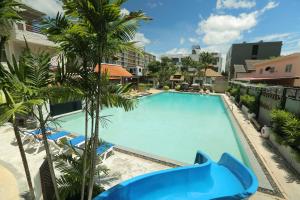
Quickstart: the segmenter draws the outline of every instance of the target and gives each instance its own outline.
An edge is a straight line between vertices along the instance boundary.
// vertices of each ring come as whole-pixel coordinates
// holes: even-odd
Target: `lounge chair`
[[[96,151],[97,155],[101,157],[103,162],[105,160],[109,157],[109,156],[112,150],[113,150],[114,144],[108,143],[103,141],[99,147],[97,147]],[[85,142],[85,137],[83,136],[78,136],[68,141],[68,144],[72,146],[73,147],[78,150],[78,153],[82,154],[84,148],[82,146]]]
[[[66,138],[70,133],[71,132],[63,131],[58,131],[60,132],[56,132],[46,136],[48,140],[50,145],[52,145],[52,147],[56,147],[53,149],[58,149],[57,146],[59,146],[55,143],[63,138]],[[34,154],[37,154],[42,146],[43,146],[43,139],[36,136],[40,134],[34,134],[36,135],[32,135],[30,142],[28,144],[27,149],[31,147],[32,147],[36,148],[36,152],[35,150]],[[54,143],[56,144],[53,144]]]
[[[96,151],[97,155],[101,157],[103,162],[105,160],[106,160],[109,156],[113,149],[114,145],[110,143],[104,142],[96,149]]]
[[[20,132],[22,136],[21,138],[23,143],[27,140],[42,133],[41,129],[40,128],[32,131],[20,131]],[[54,129],[50,127],[46,127],[46,132],[54,131]]]

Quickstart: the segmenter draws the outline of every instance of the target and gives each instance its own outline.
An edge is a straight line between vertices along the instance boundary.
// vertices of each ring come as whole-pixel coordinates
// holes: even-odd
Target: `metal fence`
[[[256,112],[256,117],[258,121],[261,125],[270,125],[271,118],[270,115],[271,111],[276,108],[279,109],[283,109],[288,111],[294,114],[300,118],[300,88],[295,88],[279,86],[266,86],[260,85],[248,84],[237,82],[230,82],[230,86],[236,87],[240,87],[240,95],[248,94],[257,97],[258,107],[257,114]]]

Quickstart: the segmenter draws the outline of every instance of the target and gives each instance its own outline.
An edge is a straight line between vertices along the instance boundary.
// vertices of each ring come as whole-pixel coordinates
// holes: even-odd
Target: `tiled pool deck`
[[[245,140],[248,144],[251,151],[254,150],[255,158],[263,169],[265,175],[257,175],[261,178],[260,176],[271,176],[271,187],[275,182],[275,186],[280,192],[280,194],[276,196],[259,191],[252,197],[249,199],[285,199],[298,200],[300,196],[300,181],[294,173],[286,165],[284,161],[269,144],[268,141],[260,137],[258,133],[253,126],[243,115],[240,111],[230,100],[227,96],[223,95],[225,101],[232,110],[234,116],[245,136]],[[156,157],[140,152],[135,151],[127,148],[119,147],[114,152],[114,154],[105,161],[105,165],[110,169],[109,175],[102,180],[106,189],[122,181],[135,176],[150,172],[164,169],[184,164],[158,157]],[[14,137],[13,130],[5,127],[0,127],[0,173],[0,186],[2,184],[9,185],[7,191],[13,191],[9,193],[19,193],[18,196],[27,190],[27,185],[23,168],[18,148],[16,144],[10,144]],[[43,151],[36,155],[33,155],[32,151],[27,151],[27,157],[32,176],[37,173],[45,155]],[[8,184],[1,177],[7,176],[12,178],[7,170],[11,172],[15,177],[18,186],[15,185],[12,179],[12,184]],[[152,91],[153,93],[157,93],[159,91]],[[264,184],[267,188],[268,183]],[[0,194],[0,200],[3,197]]]

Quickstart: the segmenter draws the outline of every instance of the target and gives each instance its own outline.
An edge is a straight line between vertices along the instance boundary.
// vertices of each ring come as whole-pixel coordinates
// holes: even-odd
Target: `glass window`
[[[143,69],[139,68],[139,72],[142,72],[142,70]]]
[[[259,47],[258,45],[253,45],[252,50],[252,55],[258,55],[258,51]]]
[[[287,66],[286,64],[285,72],[291,72],[292,70],[292,64],[288,64]]]

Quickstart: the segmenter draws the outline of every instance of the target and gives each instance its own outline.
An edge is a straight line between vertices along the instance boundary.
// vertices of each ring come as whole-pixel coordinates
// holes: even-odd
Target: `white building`
[[[200,47],[199,45],[194,45],[192,48],[192,53],[190,54],[166,54],[161,57],[167,57],[171,59],[177,66],[182,67],[182,58],[188,57],[192,57],[190,58],[195,61],[199,61],[199,56],[201,52],[204,52]],[[211,52],[211,53],[215,58],[215,62],[210,64],[214,65],[213,66],[215,71],[221,73],[222,69],[222,57],[221,53],[215,52]]]
[[[46,14],[31,8],[27,6],[21,7],[25,9],[20,14],[22,17],[24,19],[13,24],[9,39],[6,43],[4,49],[1,50],[2,55],[5,53],[6,56],[2,56],[1,64],[6,65],[6,60],[11,61],[13,55],[18,59],[26,47],[25,38],[32,52],[36,52],[45,51],[54,56],[56,52],[56,46],[53,42],[49,41],[45,35],[41,33],[40,24],[41,20]]]
[[[125,68],[134,76],[139,77],[140,77],[145,75],[144,68],[145,67],[139,66],[132,66],[130,67]]]

